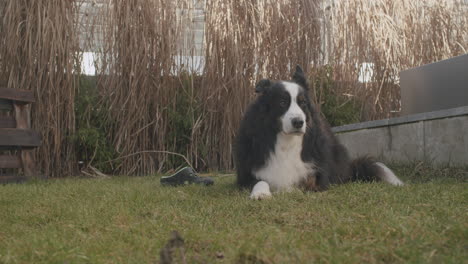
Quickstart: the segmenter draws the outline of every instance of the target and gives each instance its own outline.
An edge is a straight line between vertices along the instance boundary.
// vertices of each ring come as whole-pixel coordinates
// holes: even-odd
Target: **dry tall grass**
[[[313,47],[319,44],[319,39],[315,38],[319,29],[312,1],[301,1],[293,9],[289,1],[206,1],[205,44],[205,66],[201,77],[187,74],[181,63],[176,62],[178,53],[194,56],[194,45],[177,46],[178,40],[191,24],[182,24],[177,21],[190,21],[194,6],[192,1],[158,1],[142,0],[137,1],[113,1],[109,8],[103,9],[104,24],[112,25],[105,34],[106,43],[101,55],[106,60],[101,72],[101,89],[110,104],[111,118],[117,123],[112,134],[116,147],[121,155],[119,171],[130,174],[137,173],[146,173],[168,168],[166,162],[171,152],[177,152],[189,158],[195,167],[201,169],[221,169],[232,168],[232,141],[242,113],[247,103],[254,95],[252,86],[259,77],[289,78],[290,66],[300,63],[306,67],[317,58],[317,50]],[[189,131],[182,131],[175,114],[184,116],[189,124]],[[179,141],[185,142],[185,146],[180,147]]]
[[[269,0],[259,1],[214,1],[207,1],[206,10],[206,48],[205,52],[206,62],[203,77],[202,86],[197,89],[198,97],[204,99],[204,115],[201,125],[194,135],[194,144],[201,146],[209,146],[209,154],[206,161],[209,168],[232,168],[232,141],[243,113],[248,103],[254,96],[253,85],[261,78],[290,79],[291,70],[298,63],[309,69],[312,63],[316,61],[319,55],[317,48],[320,44],[318,14],[315,1],[273,1]]]
[[[441,1],[437,0],[417,1],[405,0],[378,0],[374,1],[362,0],[353,1],[337,1],[330,13],[331,19],[331,61],[334,65],[335,71],[335,80],[342,83],[341,92],[361,97],[366,99],[363,106],[363,120],[391,117],[391,110],[399,111],[400,107],[399,72],[406,69],[467,53],[468,47],[468,8],[466,1],[452,0]],[[359,72],[368,70],[369,82],[363,84],[358,81]],[[365,63],[373,64],[372,69],[365,67],[370,65]]]
[[[153,172],[160,169],[166,158],[165,154],[153,152],[167,150],[165,144],[170,134],[168,127],[169,119],[165,118],[169,110],[175,107],[174,102],[176,95],[177,79],[171,76],[171,71],[174,67],[174,57],[177,53],[178,27],[176,17],[177,2],[171,1],[161,1],[139,0],[125,1],[110,1],[111,5],[102,7],[100,16],[103,20],[98,23],[109,26],[104,28],[104,41],[103,49],[100,53],[103,63],[100,73],[99,88],[109,108],[111,118],[115,124],[113,131],[109,131],[115,145],[121,157],[117,171],[128,174]]]
[[[113,125],[108,134],[119,157],[111,162],[118,174],[146,174],[182,166],[185,161],[200,170],[230,170],[233,166],[231,155],[233,139],[245,107],[255,97],[253,86],[258,79],[265,77],[279,79],[289,78],[293,66],[300,63],[314,80],[320,67],[327,63],[333,70],[335,93],[358,97],[362,103],[362,119],[366,120],[390,116],[390,111],[399,109],[398,72],[407,68],[462,54],[468,49],[467,22],[467,5],[457,0],[436,1],[378,0],[335,1],[328,9],[320,0],[257,0],[205,0],[130,0],[60,1],[56,0],[0,1],[1,22],[0,27],[0,81],[13,88],[34,89],[39,101],[34,107],[34,127],[40,130],[44,137],[44,146],[38,150],[42,169],[47,175],[67,175],[77,170],[74,147],[69,138],[75,131],[74,103],[76,87],[72,72],[79,59],[77,24],[88,33],[89,43],[98,54],[98,87],[102,108],[108,109],[108,121]],[[194,9],[201,5],[205,9],[204,66],[201,73],[191,72],[184,58],[194,58],[197,54],[194,39],[185,35],[193,27]],[[362,65],[373,65],[368,82],[359,82]],[[79,5],[83,2],[93,3],[92,12],[77,17]],[[322,102],[320,87],[313,91],[313,97],[318,103]],[[76,21],[86,18],[85,26]]]
[[[34,90],[37,102],[32,106],[32,126],[42,134],[43,144],[36,152],[39,167],[45,175],[68,175],[76,171],[76,163],[73,144],[69,141],[75,130],[74,108],[75,88],[76,84],[73,74],[78,64],[78,54],[77,35],[75,29],[74,16],[76,8],[72,1],[52,0],[38,0],[32,1],[16,0],[14,1],[0,1],[0,68],[0,85],[12,88]]]

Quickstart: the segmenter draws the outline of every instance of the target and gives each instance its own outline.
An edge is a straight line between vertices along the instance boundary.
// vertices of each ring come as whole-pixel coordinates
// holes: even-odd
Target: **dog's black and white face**
[[[263,95],[264,97],[271,115],[278,119],[281,127],[281,131],[286,134],[297,135],[301,135],[306,132],[307,122],[310,122],[310,111],[307,93],[307,88],[305,80],[303,76],[302,70],[301,70],[295,74],[292,81],[283,81],[273,82],[269,80],[263,80],[258,83],[255,90]]]
[[[307,118],[306,114],[307,110],[307,105],[305,93],[304,89],[297,84],[292,82],[281,82],[279,86],[282,86],[281,97],[279,104],[280,108],[284,111],[284,114],[280,116],[282,131],[287,134],[301,134],[305,133]]]

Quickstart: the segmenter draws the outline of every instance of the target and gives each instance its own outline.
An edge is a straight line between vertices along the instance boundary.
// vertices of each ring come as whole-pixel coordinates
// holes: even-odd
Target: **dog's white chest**
[[[273,191],[277,191],[288,190],[296,186],[309,175],[313,173],[314,167],[312,163],[304,163],[301,158],[301,154],[303,137],[296,135],[286,135],[282,133],[277,135],[277,140],[274,151],[270,155],[265,165],[257,170],[253,171],[254,174],[257,179],[267,182]]]

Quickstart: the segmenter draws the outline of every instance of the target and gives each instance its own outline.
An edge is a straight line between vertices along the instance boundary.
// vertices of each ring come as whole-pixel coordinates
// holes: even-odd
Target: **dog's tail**
[[[405,184],[386,166],[380,162],[376,162],[373,158],[367,157],[362,157],[353,161],[351,165],[352,171],[352,181],[362,181],[367,182],[378,181],[382,181],[397,186],[401,186]]]

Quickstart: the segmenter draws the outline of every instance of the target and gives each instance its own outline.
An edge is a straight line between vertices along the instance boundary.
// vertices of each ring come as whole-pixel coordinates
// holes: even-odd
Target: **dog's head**
[[[306,79],[302,70],[298,65],[291,81],[278,81],[276,82],[265,79],[258,82],[255,89],[256,92],[261,94],[261,99],[268,107],[268,115],[272,115],[275,119],[279,120],[281,131],[286,134],[295,134],[300,135],[306,133],[307,122],[310,122],[310,114],[311,108],[308,93],[308,87]]]

